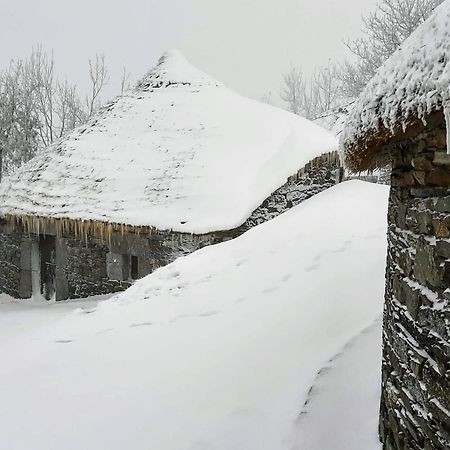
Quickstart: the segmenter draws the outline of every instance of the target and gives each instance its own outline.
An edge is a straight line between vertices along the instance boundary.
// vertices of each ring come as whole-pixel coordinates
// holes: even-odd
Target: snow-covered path
[[[380,316],[384,286],[387,187],[352,181],[331,188],[275,219],[252,230],[235,240],[199,251],[157,271],[114,299],[100,303],[94,311],[82,308],[56,318],[50,314],[47,325],[25,330],[14,324],[5,342],[0,342],[0,447],[12,450],[112,450],[116,449],[199,450],[291,450],[299,440],[297,419],[318,371],[356,335]],[[29,320],[22,310],[17,310],[17,320]]]
[[[348,342],[340,353],[334,356],[327,365],[321,368],[309,392],[308,397],[300,414],[294,440],[295,444],[292,450],[321,449],[346,450],[382,450],[377,434],[381,378],[381,317],[372,324]]]

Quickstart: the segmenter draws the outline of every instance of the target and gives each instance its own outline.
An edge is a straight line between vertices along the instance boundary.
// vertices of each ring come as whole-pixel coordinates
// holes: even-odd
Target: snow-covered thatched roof
[[[31,221],[38,227],[41,220],[59,222],[75,221],[83,227],[93,224],[123,225],[193,233],[203,233],[234,228],[244,222],[255,208],[290,176],[316,156],[337,149],[337,141],[329,133],[308,121],[290,113],[240,96],[189,64],[178,51],[170,51],[163,55],[155,68],[148,73],[135,89],[104,108],[95,118],[40,154],[0,185],[0,217]]]
[[[426,122],[431,113],[449,108],[450,94],[450,0],[447,0],[437,8],[432,15],[407,38],[400,48],[387,60],[367,86],[352,110],[341,138],[341,142],[345,149],[347,162],[353,170],[362,170],[372,168],[380,164],[384,158],[379,156],[380,148],[396,135],[400,134],[413,124]]]

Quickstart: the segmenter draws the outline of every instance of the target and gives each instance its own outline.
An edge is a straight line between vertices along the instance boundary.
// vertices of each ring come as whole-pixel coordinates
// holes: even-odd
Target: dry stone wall
[[[450,450],[450,245],[450,155],[446,154],[445,127],[439,127],[425,132],[415,138],[397,145],[394,151],[388,221],[388,253],[383,335],[382,393],[380,413],[380,436],[385,450]]]

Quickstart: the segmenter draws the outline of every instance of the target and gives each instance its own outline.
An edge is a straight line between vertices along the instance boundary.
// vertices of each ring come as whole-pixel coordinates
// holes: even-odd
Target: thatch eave
[[[354,172],[369,171],[389,165],[392,158],[392,153],[399,144],[418,135],[423,132],[434,129],[446,123],[442,108],[432,112],[422,119],[416,115],[408,118],[404,123],[396,125],[392,130],[387,128],[381,124],[376,131],[368,133],[361,137],[354,143],[344,143],[345,151],[345,162],[348,168]]]
[[[96,220],[86,220],[61,217],[49,217],[21,214],[8,213],[1,216],[0,220],[13,229],[21,229],[26,233],[38,235],[51,234],[60,237],[70,235],[80,239],[87,240],[89,237],[99,239],[104,242],[110,242],[113,233],[118,233],[122,235],[131,234],[152,234],[162,232],[171,232],[171,230],[159,230],[151,226],[138,226],[121,223],[114,223]]]

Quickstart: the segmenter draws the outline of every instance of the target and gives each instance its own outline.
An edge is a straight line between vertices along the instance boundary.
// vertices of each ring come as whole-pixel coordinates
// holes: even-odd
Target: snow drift
[[[235,240],[206,248],[180,259],[139,281],[127,291],[101,304],[95,309],[80,307],[74,314],[49,321],[47,327],[18,331],[6,340],[0,340],[0,433],[2,446],[11,450],[89,449],[226,450],[234,449],[257,450],[292,449],[298,437],[297,421],[317,371],[353,337],[380,316],[384,287],[386,216],[388,187],[351,180],[331,188],[274,219],[251,230]],[[368,405],[365,411],[373,418],[377,413],[378,405]],[[352,382],[350,367],[347,382]],[[376,442],[375,427],[372,440]]]

